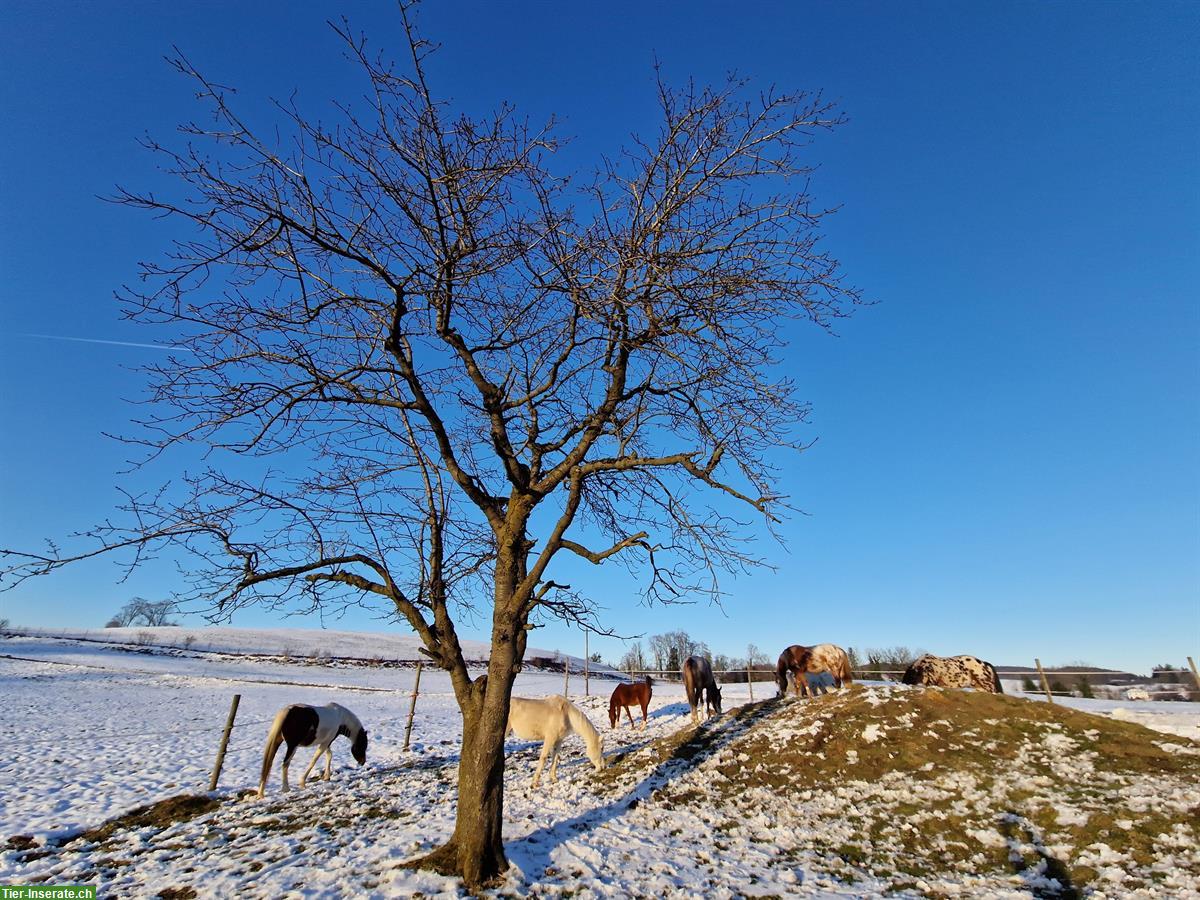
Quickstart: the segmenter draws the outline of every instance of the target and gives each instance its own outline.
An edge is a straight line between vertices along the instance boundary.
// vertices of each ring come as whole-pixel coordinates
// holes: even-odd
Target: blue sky
[[[783,474],[783,489],[806,514],[786,524],[787,546],[759,545],[777,569],[728,580],[725,607],[642,608],[621,572],[576,566],[569,574],[607,607],[612,626],[625,633],[685,628],[717,651],[740,656],[751,641],[772,655],[787,644],[831,641],[860,648],[901,644],[1013,663],[1082,661],[1138,669],[1200,655],[1200,466],[1200,6],[1193,4],[658,4],[439,3],[421,12],[424,31],[443,45],[431,69],[436,89],[470,111],[486,110],[509,98],[536,120],[556,112],[573,140],[562,161],[579,167],[654,124],[652,64],[657,55],[669,80],[719,81],[729,69],[779,87],[819,88],[840,101],[851,123],[816,144],[818,200],[841,206],[826,240],[854,283],[879,302],[840,325],[837,337],[798,328],[786,363],[815,412],[804,436],[819,440]],[[100,520],[119,502],[118,485],[136,489],[173,474],[178,462],[118,478],[128,452],[101,432],[125,433],[142,381],[127,369],[161,350],[30,336],[44,334],[146,344],[159,339],[120,320],[111,293],[166,246],[162,224],[97,200],[118,185],[153,189],[163,178],[135,140],[145,132],[169,138],[176,123],[199,114],[186,84],[161,60],[174,43],[215,80],[235,86],[250,117],[268,115],[265,99],[296,94],[303,108],[326,116],[329,99],[358,85],[326,23],[336,3],[71,4],[10,1],[0,6],[0,275],[0,546],[34,547]],[[164,563],[117,583],[122,571],[102,561],[0,595],[0,614],[24,625],[99,626],[130,596],[163,597],[175,575]],[[391,2],[342,6],[377,44],[399,46]],[[551,625],[534,638],[544,648],[581,651],[579,632]],[[365,612],[330,627],[379,627]],[[263,614],[244,614],[234,624],[281,624]],[[592,647],[616,659],[621,643],[596,639]]]

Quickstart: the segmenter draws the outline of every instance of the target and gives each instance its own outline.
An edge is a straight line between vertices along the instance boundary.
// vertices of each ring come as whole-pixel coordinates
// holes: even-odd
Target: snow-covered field
[[[458,894],[456,881],[396,867],[399,862],[439,845],[452,831],[460,722],[447,677],[437,669],[424,672],[410,751],[400,750],[415,670],[383,663],[417,658],[412,639],[291,630],[204,629],[189,643],[187,630],[166,628],[183,648],[152,652],[143,636],[124,648],[89,640],[23,636],[0,639],[0,726],[6,739],[0,763],[0,842],[17,835],[30,836],[0,851],[0,883],[97,881],[107,896],[151,897],[172,886],[209,895],[337,897]],[[583,697],[583,677],[571,676],[571,696],[604,735],[606,753],[623,774],[615,785],[593,775],[578,737],[567,741],[557,782],[535,792],[529,787],[539,745],[510,739],[506,797],[506,838],[512,867],[502,890],[530,897],[574,891],[593,896],[746,895],[873,896],[884,886],[860,877],[853,884],[805,869],[804,857],[786,853],[805,825],[784,820],[767,803],[742,811],[743,824],[714,838],[708,812],[662,801],[663,788],[702,795],[705,776],[682,757],[658,761],[654,745],[691,724],[678,685],[656,685],[647,731],[608,728],[606,709],[612,682],[593,678],[590,697]],[[232,694],[243,695],[218,797],[256,786],[267,723],[286,703],[338,701],[358,713],[372,735],[366,767],[354,768],[344,740],[335,744],[335,779],[280,797],[277,767],[266,799],[223,803],[217,811],[166,828],[134,828],[103,848],[75,844],[43,856],[37,848],[139,806],[174,795],[204,793]],[[1153,727],[1174,736],[1200,738],[1200,705],[1071,700],[1069,706]],[[526,670],[517,678],[517,694],[537,697],[562,692],[563,675]],[[726,747],[750,725],[728,714],[714,730]],[[749,700],[746,685],[729,685],[724,689],[726,713]],[[991,886],[971,896],[1029,896],[1024,889]],[[323,664],[327,656],[375,660],[379,665]],[[757,700],[771,688],[757,684]],[[1185,741],[1179,752],[1197,752]]]

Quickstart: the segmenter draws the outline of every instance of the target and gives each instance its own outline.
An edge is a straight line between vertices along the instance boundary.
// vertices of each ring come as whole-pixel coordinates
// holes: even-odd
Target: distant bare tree
[[[708,655],[708,649],[705,644],[692,638],[686,631],[678,630],[654,636],[649,639],[651,650],[655,658],[656,668],[662,671],[678,673],[684,661],[691,655]]]
[[[365,98],[346,98],[338,125],[328,126],[283,103],[287,140],[243,122],[227,91],[178,57],[175,68],[193,80],[212,120],[183,129],[197,147],[150,146],[182,182],[179,196],[122,192],[119,201],[191,228],[164,261],[144,265],[146,286],[125,294],[130,319],[166,328],[181,351],[148,368],[153,394],[143,439],[155,456],[187,442],[205,445],[212,466],[152,495],[129,497],[126,520],[90,531],[99,545],[72,554],[7,552],[17,581],[105,552],[130,549],[135,565],[164,543],[176,551],[191,580],[181,597],[210,604],[219,616],[252,604],[291,606],[301,597],[313,611],[381,601],[418,634],[429,657],[448,671],[464,722],[456,826],[448,843],[421,862],[478,886],[507,868],[502,841],[504,739],[511,689],[525,652],[528,629],[543,614],[564,616],[603,633],[583,595],[552,579],[552,563],[564,552],[596,564],[617,560],[644,574],[649,601],[717,596],[719,573],[754,566],[743,509],[770,527],[786,507],[774,486],[779,447],[798,449],[794,428],[807,414],[777,364],[789,318],[827,326],[859,299],[819,243],[823,210],[806,192],[812,168],[802,157],[814,134],[839,124],[840,116],[820,95],[749,90],[736,79],[715,88],[657,86],[660,121],[654,133],[599,161],[594,177],[572,182],[549,169],[557,141],[552,128],[532,128],[506,105],[487,118],[453,114],[428,85],[426,44],[401,4],[407,62],[398,69],[343,26],[337,30],[365,76]],[[470,679],[455,625],[466,605],[491,618],[488,676]]]
[[[106,628],[140,625],[154,627],[177,625],[169,618],[177,612],[177,603],[171,600],[151,601],[141,598],[133,598],[120,609],[106,624]]]
[[[755,644],[751,643],[747,645],[746,658],[746,667],[750,668],[769,663],[770,659],[767,654],[761,651]]]
[[[647,661],[644,655],[641,643],[635,641],[622,657],[619,666],[621,670],[631,674],[647,670]]]
[[[671,646],[668,637],[664,634],[654,635],[649,638],[649,646],[650,652],[654,659],[654,668],[659,671],[663,671],[667,669]]]
[[[866,664],[862,667],[864,671],[879,672],[902,672],[916,659],[928,652],[922,649],[911,649],[902,645],[882,648],[868,648],[864,651],[867,658]]]

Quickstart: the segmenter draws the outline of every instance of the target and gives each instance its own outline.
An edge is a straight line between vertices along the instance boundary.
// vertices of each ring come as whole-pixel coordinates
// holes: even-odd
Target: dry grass
[[[650,798],[652,803],[721,803],[730,813],[726,830],[736,831],[749,816],[766,809],[778,809],[778,827],[794,823],[791,846],[779,853],[847,881],[873,877],[897,889],[937,895],[1007,882],[1041,895],[1071,897],[1090,887],[1160,890],[1179,871],[1200,875],[1195,823],[1199,820],[1200,746],[1129,723],[1009,697],[959,691],[915,690],[881,694],[857,688],[808,701],[750,705],[706,728],[684,730],[653,745],[653,752],[636,757],[643,766],[681,759],[704,768],[706,777],[668,782]],[[638,775],[626,768],[605,774],[614,787]],[[1181,752],[1169,745],[1192,745]]]

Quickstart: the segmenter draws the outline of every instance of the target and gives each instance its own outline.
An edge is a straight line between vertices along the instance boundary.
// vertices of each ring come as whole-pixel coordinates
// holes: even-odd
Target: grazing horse
[[[511,698],[506,734],[511,733],[522,739],[544,741],[532,784],[534,788],[538,787],[543,769],[549,755],[551,763],[549,778],[556,781],[559,748],[565,737],[573,732],[581,736],[586,744],[587,754],[597,772],[605,768],[602,739],[586,715],[564,697],[554,696],[541,699]]]
[[[706,717],[711,715],[713,710],[718,714],[722,714],[721,693],[716,683],[710,663],[703,657],[691,656],[685,662],[682,668],[682,675],[693,722],[698,725],[698,715],[697,710],[703,691],[705,698],[705,707]]]
[[[290,762],[297,748],[318,745],[317,753],[301,778],[300,787],[304,788],[307,778],[323,753],[327,758],[323,780],[330,780],[332,761],[331,743],[338,737],[344,735],[352,741],[351,753],[360,766],[365,764],[368,736],[360,721],[351,711],[336,703],[320,707],[298,704],[287,706],[278,712],[271,727],[264,753],[258,797],[263,797],[273,762],[281,743],[287,742],[287,749],[282,765],[282,787],[285,792],[289,791],[288,775]]]
[[[844,649],[832,644],[820,644],[809,647],[794,644],[781,653],[777,665],[778,698],[787,694],[787,675],[791,673],[797,696],[811,696],[807,675],[827,672],[832,676],[835,687],[840,688],[843,683],[851,684],[853,680],[848,657]]]
[[[902,683],[910,685],[922,685],[959,688],[969,687],[980,691],[999,694],[1003,693],[1000,681],[995,669],[990,663],[968,655],[941,657],[925,654],[909,665],[902,679]]]
[[[623,708],[629,718],[630,726],[634,725],[630,709],[635,704],[640,705],[643,716],[642,730],[646,729],[647,721],[647,710],[652,694],[652,680],[648,674],[643,682],[618,684],[615,688],[610,699],[609,710],[610,728],[615,728],[619,719],[620,712]]]

